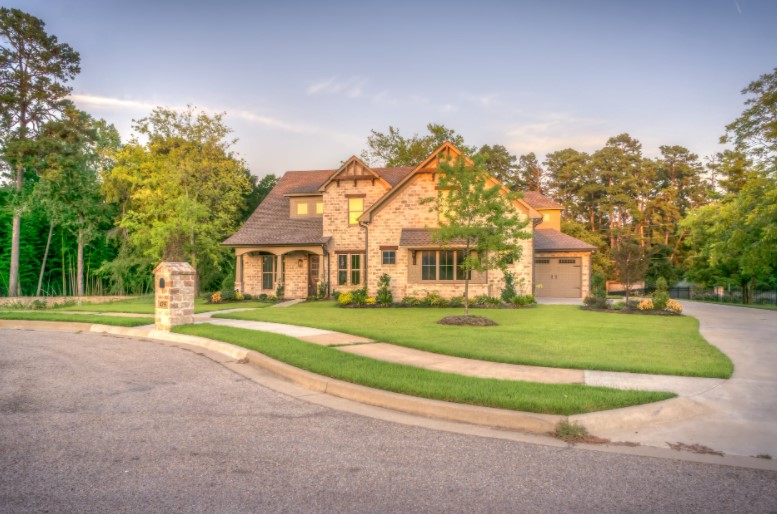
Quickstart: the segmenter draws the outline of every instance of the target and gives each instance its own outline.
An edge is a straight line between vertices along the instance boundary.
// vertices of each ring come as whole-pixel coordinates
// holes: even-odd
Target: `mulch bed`
[[[449,316],[442,319],[437,322],[437,324],[463,326],[496,326],[499,324],[492,320],[481,316],[469,315],[463,315],[461,316]]]

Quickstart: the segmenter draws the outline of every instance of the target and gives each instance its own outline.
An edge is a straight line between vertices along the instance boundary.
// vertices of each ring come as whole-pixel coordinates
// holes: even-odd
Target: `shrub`
[[[254,299],[254,296],[248,293],[243,293],[243,299],[246,300],[250,300]]]
[[[626,305],[624,301],[617,301],[619,302],[614,302],[610,307],[611,310],[623,310]]]
[[[677,314],[681,314],[683,309],[682,306],[678,301],[674,300],[669,300],[665,308],[668,311]]]
[[[404,306],[412,307],[413,306],[417,306],[421,305],[421,301],[417,297],[410,295],[411,296],[406,296],[402,298],[401,303]]]
[[[499,307],[502,303],[501,299],[496,297],[492,297],[487,295],[479,295],[475,297],[475,304],[482,307],[488,308]]]
[[[611,302],[604,297],[603,297],[589,295],[584,298],[583,303],[587,306],[591,308],[600,309],[609,309]]]
[[[352,296],[352,300],[354,304],[359,305],[365,305],[366,301],[368,295],[366,286],[365,288],[358,289],[351,292]]]
[[[444,298],[436,290],[431,292],[427,292],[425,297],[421,301],[421,305],[433,307],[446,307],[449,305],[448,301]]]
[[[283,283],[279,282],[277,285],[276,290],[276,294],[275,296],[279,299],[283,300],[285,293],[285,288]]]
[[[462,307],[464,304],[464,300],[463,296],[455,296],[450,299],[448,303],[449,307]]]
[[[657,289],[652,295],[653,305],[656,310],[664,310],[666,307],[669,300],[668,287],[667,281],[663,277],[659,277],[656,283]]]
[[[318,285],[317,290],[317,296],[319,299],[323,299],[327,297],[327,292],[329,287],[329,283],[324,281],[320,281]]]
[[[378,286],[377,298],[376,299],[378,304],[385,305],[389,305],[393,303],[393,295],[390,289],[390,285],[391,277],[387,274],[384,273],[379,277]]]
[[[350,292],[343,292],[338,295],[337,302],[341,305],[348,305],[354,302],[353,298],[353,294]]]
[[[235,299],[239,301],[240,301],[244,300],[245,296],[239,291],[236,291],[235,294]]]
[[[650,299],[643,299],[638,303],[637,308],[638,310],[643,311],[653,310],[654,308],[653,301]]]
[[[591,282],[591,292],[593,297],[600,298],[606,298],[606,279],[605,275],[598,271],[594,271],[592,275]]]
[[[535,299],[533,295],[516,295],[510,299],[510,303],[517,307],[521,307],[529,305],[535,303]]]
[[[263,301],[268,301],[268,295],[264,293],[263,293],[258,296],[259,301],[265,302]]]
[[[503,303],[507,303],[512,301],[517,295],[515,288],[515,274],[507,270],[503,271],[505,284],[503,289],[502,289],[500,297]]]
[[[221,301],[234,301],[236,298],[236,293],[234,289],[225,289],[220,292],[221,294]]]
[[[45,310],[47,307],[47,300],[44,298],[43,300],[35,299],[31,304],[31,308],[34,310]]]
[[[221,292],[217,291],[210,296],[210,302],[213,303],[219,303],[222,301]]]
[[[365,304],[368,305],[375,305],[376,303],[376,298],[372,297],[367,297],[365,300]]]

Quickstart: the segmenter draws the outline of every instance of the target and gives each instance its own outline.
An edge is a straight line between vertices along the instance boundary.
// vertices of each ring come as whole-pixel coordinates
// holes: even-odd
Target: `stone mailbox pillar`
[[[155,322],[157,330],[170,331],[172,326],[194,323],[195,281],[196,270],[187,262],[162,262],[153,269],[155,285]]]

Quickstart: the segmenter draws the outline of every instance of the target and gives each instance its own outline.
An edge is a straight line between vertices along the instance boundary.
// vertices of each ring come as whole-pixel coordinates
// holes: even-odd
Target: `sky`
[[[189,104],[209,112],[223,112],[238,141],[233,149],[257,176],[299,169],[330,169],[363,150],[370,132],[396,127],[406,136],[425,133],[427,123],[441,123],[463,135],[468,145],[501,144],[516,155],[535,152],[541,161],[546,153],[568,147],[590,152],[602,147],[608,138],[625,132],[642,142],[645,157],[658,157],[660,145],[683,145],[703,158],[723,149],[718,139],[744,108],[743,87],[777,66],[777,0],[598,0],[496,1],[374,1],[28,0],[2,0],[2,6],[19,8],[44,20],[47,32],[81,53],[81,73],[71,82],[73,99],[80,108],[115,125],[126,142],[132,135],[132,120],[147,116],[154,107],[183,108]]]

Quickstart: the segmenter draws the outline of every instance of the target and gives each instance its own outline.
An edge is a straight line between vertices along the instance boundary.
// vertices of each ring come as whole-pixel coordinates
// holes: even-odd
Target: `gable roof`
[[[434,172],[438,169],[440,160],[462,157],[466,160],[467,164],[471,164],[472,160],[468,157],[463,155],[461,151],[447,140],[429,156],[417,166],[389,191],[385,195],[380,198],[360,216],[359,220],[371,220],[372,215],[385,204],[419,173],[427,173]],[[532,205],[522,199],[518,199],[517,202],[525,207],[530,218],[538,219],[543,217]],[[499,181],[494,177],[490,177],[494,182],[500,186],[503,190],[508,191],[508,189]]]
[[[332,174],[333,170],[316,170],[314,171],[290,171],[285,173],[267,196],[238,231],[222,243],[226,246],[261,245],[302,245],[323,244],[328,239],[323,237],[323,221],[322,217],[290,218],[290,199],[285,194],[310,192],[312,194],[317,194],[319,186]]]
[[[534,232],[533,242],[535,251],[595,251],[596,247],[578,239],[553,229],[547,229],[537,228]]]
[[[352,156],[338,169],[319,187],[319,191],[324,192],[327,186],[333,181],[339,178],[359,178],[370,177],[382,181],[387,188],[392,187],[382,176],[367,166],[362,160],[355,156]]]
[[[522,194],[525,202],[532,207],[536,209],[564,209],[564,206],[547,196],[537,191],[524,191]]]

